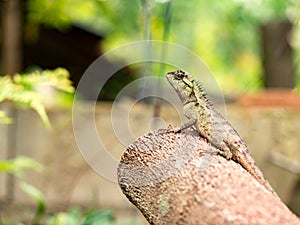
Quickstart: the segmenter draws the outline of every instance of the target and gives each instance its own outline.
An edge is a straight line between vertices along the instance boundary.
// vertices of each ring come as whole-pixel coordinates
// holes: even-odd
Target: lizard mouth
[[[174,79],[183,81],[186,85],[190,86],[190,82],[193,82],[194,81],[193,77],[190,76],[189,73],[186,72],[182,70],[175,70],[177,71],[167,72],[166,76],[171,78],[175,78]]]

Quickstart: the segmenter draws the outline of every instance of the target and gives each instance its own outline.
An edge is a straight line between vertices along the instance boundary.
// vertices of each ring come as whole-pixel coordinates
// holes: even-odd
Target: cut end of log
[[[197,133],[187,130],[181,133],[175,133],[168,130],[160,130],[144,135],[129,146],[122,156],[118,170],[118,182],[123,192],[127,197],[143,214],[150,224],[236,224],[300,224],[299,219],[293,214],[288,209],[282,202],[260,184],[238,164],[231,160],[229,161],[217,154],[217,150],[204,139],[200,138]]]

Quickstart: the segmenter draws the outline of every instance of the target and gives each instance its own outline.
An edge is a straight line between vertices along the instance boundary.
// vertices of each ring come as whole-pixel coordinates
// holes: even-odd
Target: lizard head
[[[181,70],[175,70],[177,71],[169,72],[166,75],[166,77],[168,81],[178,94],[183,104],[189,102],[195,98],[194,91],[194,82],[193,84],[194,79],[186,72]]]

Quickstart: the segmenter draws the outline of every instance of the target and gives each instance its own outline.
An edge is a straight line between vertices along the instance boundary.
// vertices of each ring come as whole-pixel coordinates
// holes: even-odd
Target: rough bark
[[[261,224],[300,224],[300,220],[275,196],[261,185],[236,162],[227,160],[216,153],[216,149],[195,133],[188,131],[176,134],[165,130],[160,130],[144,135],[129,146],[122,156],[118,171],[118,181],[123,192],[127,197],[143,214],[150,224],[187,224],[192,225],[197,224]]]

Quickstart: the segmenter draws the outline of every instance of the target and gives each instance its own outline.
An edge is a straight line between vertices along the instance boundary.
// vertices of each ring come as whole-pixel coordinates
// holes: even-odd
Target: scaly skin
[[[187,73],[181,70],[175,70],[177,71],[167,73],[166,76],[168,81],[175,90],[182,101],[185,114],[185,116],[190,120],[177,131],[193,126],[194,126],[201,136],[206,138],[213,146],[219,149],[219,154],[229,160],[232,159],[238,163],[248,172],[261,184],[268,190],[276,195],[276,194],[255,163],[254,159],[252,158],[246,145],[237,132],[223,116],[217,112],[213,105],[207,97],[199,81],[195,80]]]

